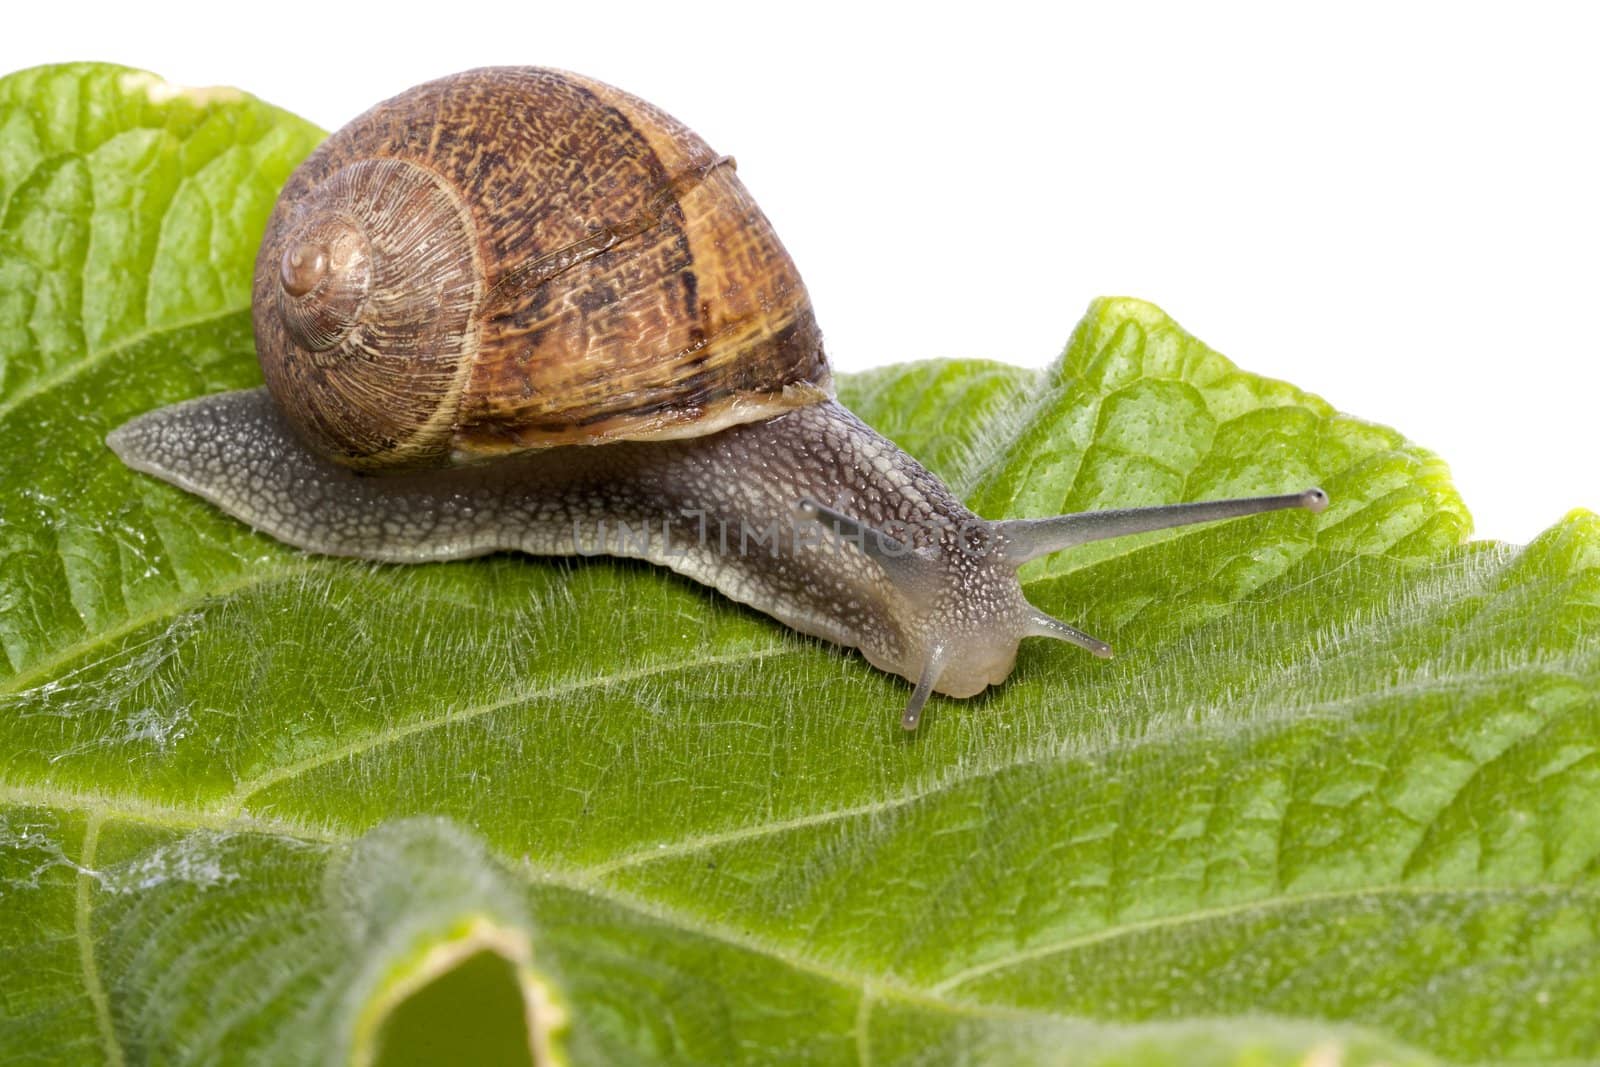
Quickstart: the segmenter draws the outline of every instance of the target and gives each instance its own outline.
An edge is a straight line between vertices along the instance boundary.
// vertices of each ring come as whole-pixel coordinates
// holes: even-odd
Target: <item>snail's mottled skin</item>
[[[312,552],[402,563],[455,559],[506,550],[542,555],[605,554],[648,559],[700,581],[801,631],[861,650],[876,667],[917,679],[931,642],[951,648],[937,688],[954,696],[971,696],[1006,677],[1034,612],[993,541],[992,529],[961,505],[937,478],[837,404],[818,405],[700,439],[555,449],[462,469],[364,476],[305,450],[264,389],[215,396],[153,412],[114,431],[108,443],[126,463],[198,494],[279,540]],[[953,583],[898,588],[886,568],[828,525],[796,512],[801,498],[824,501],[879,528],[895,530],[913,548],[935,548],[948,557]],[[968,552],[956,546],[964,523],[975,536]]]
[[[456,469],[367,476],[318,456],[301,444],[265,388],[217,395],[152,412],[117,429],[107,441],[126,463],[196,493],[279,540],[312,552],[402,563],[458,559],[504,550],[544,555],[605,554],[647,559],[704,583],[799,630],[861,651],[875,666],[955,697],[969,697],[1008,677],[1022,636],[1064,637],[1105,656],[1110,647],[1042,614],[1025,600],[1016,576],[1017,566],[1043,551],[1105,536],[1172,525],[1175,514],[1198,522],[1287,506],[1320,508],[1325,499],[1315,490],[1293,496],[1062,517],[1057,520],[986,522],[965,508],[935,476],[840,405],[829,402],[695,439],[552,449]],[[815,514],[804,502],[820,502],[847,519]],[[902,721],[915,726],[920,700]],[[850,518],[872,530],[852,530]]]
[[[307,551],[408,564],[501,552],[628,555],[665,565],[805,632],[860,650],[872,664],[916,683],[901,724],[914,728],[930,691],[969,697],[1009,676],[1021,638],[1045,635],[1109,656],[1110,647],[1029,605],[1015,575],[1026,560],[1093,539],[1290,507],[1322,508],[1322,492],[1004,522],[979,520],[930,472],[831,399],[831,380],[808,297],[796,269],[730,164],[680,123],[639,99],[580,76],[528,68],[492,68],[444,78],[397,95],[333,135],[290,178],[269,221],[257,261],[252,313],[267,388],[206,397],[150,413],[116,430],[107,442],[126,463],[196,493],[257,528]]]

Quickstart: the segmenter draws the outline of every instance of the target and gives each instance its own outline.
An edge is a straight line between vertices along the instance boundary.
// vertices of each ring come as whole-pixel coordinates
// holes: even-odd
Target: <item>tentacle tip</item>
[[[1102,642],[1091,649],[1092,654],[1101,659],[1112,659],[1115,655],[1113,648],[1108,644]]]
[[[1314,513],[1320,513],[1325,510],[1329,502],[1329,497],[1323,490],[1317,487],[1312,487],[1304,491],[1300,498],[1302,507]]]
[[[797,517],[805,521],[817,521],[821,514],[818,504],[810,498],[802,497],[794,503],[792,510]]]
[[[916,731],[920,723],[921,717],[920,711],[914,713],[908,709],[902,716],[900,720],[900,724],[903,730],[907,732],[912,732]]]

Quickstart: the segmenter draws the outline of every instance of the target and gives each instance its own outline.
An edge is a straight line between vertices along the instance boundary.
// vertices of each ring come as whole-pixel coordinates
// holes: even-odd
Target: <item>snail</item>
[[[107,443],[125,463],[195,493],[271,536],[310,552],[412,564],[506,551],[556,555],[608,553],[658,562],[808,634],[859,650],[871,664],[913,683],[901,724],[915,729],[931,692],[969,698],[1010,675],[1021,638],[1052,637],[1109,657],[1110,646],[1028,604],[1016,575],[1023,562],[1095,539],[1288,508],[1323,509],[1328,499],[1318,488],[1275,496],[1004,521],[980,520],[935,476],[836,402],[812,306],[793,263],[726,157],[653,105],[589,78],[538,68],[485,68],[422,84],[376,106],[328,138],[290,177],[269,219],[256,263],[251,312],[265,387],[198,398],[145,414],[111,432]]]

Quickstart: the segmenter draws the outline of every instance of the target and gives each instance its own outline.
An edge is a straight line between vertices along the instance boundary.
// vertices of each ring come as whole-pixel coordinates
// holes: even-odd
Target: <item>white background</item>
[[[1039,366],[1053,359],[1091,297],[1117,293],[1148,298],[1246,368],[1311,388],[1344,410],[1398,427],[1448,459],[1482,536],[1525,541],[1577,504],[1600,510],[1600,476],[1590,419],[1600,384],[1596,313],[1600,292],[1600,18],[1581,6],[1100,4],[1028,9],[984,2],[947,16],[937,6],[571,2],[304,5],[258,0],[252,3],[11,5],[1,18],[0,72],[60,60],[97,58],[147,68],[183,85],[234,84],[331,128],[411,83],[492,62],[561,66],[603,79],[660,104],[731,155],[801,267],[840,370],[931,356],[986,357]]]

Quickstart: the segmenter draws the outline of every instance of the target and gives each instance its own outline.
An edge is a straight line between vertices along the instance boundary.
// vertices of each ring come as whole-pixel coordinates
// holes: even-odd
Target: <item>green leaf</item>
[[[512,558],[397,568],[305,557],[254,534],[181,492],[123,469],[101,444],[106,431],[152,406],[257,381],[246,306],[254,241],[279,182],[320,135],[304,123],[240,94],[187,95],[122,68],[70,65],[0,79],[0,974],[0,1049],[15,1062],[618,1062],[1549,1063],[1585,1060],[1600,1051],[1600,683],[1600,518],[1575,512],[1525,549],[1464,541],[1470,522],[1437,457],[1290,386],[1246,374],[1137,300],[1097,301],[1057,366],[1041,374],[985,363],[918,364],[844,379],[844,399],[996,517],[1324,485],[1333,507],[1088,546],[1025,571],[1029,599],[1118,644],[1109,664],[1056,644],[1028,643],[1008,684],[969,702],[936,698],[918,735],[897,728],[905,684],[668,573],[624,562]]]

